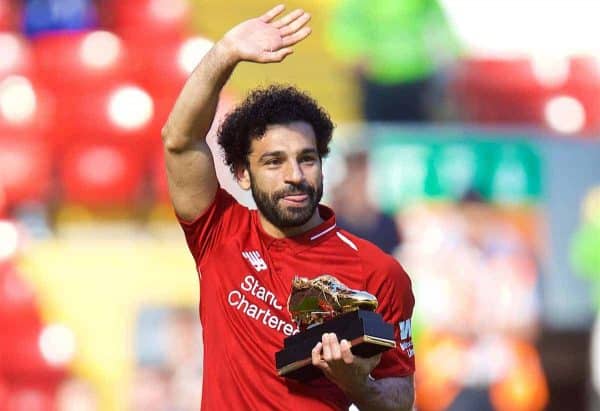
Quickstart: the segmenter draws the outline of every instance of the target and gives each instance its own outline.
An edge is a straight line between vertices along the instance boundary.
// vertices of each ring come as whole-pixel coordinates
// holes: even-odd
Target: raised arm
[[[260,63],[271,63],[280,62],[292,52],[291,46],[307,37],[311,30],[306,25],[310,18],[309,14],[301,10],[295,10],[275,21],[285,8],[280,4],[261,16],[241,23],[225,34],[204,57],[192,73],[180,93],[162,131],[169,190],[176,213],[183,219],[189,221],[194,220],[206,210],[213,200],[218,185],[211,152],[206,142],[206,135],[214,118],[220,91],[239,62],[244,61]]]

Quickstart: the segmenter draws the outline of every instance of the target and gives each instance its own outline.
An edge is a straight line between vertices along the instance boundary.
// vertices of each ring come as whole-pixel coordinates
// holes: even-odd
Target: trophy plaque
[[[293,281],[291,294],[288,300],[288,310],[301,331],[284,339],[284,347],[275,356],[276,367],[280,376],[301,381],[309,381],[322,375],[321,371],[312,365],[311,352],[315,345],[320,342],[324,333],[335,333],[340,341],[345,338],[351,345],[352,354],[366,358],[395,347],[393,326],[385,322],[380,314],[374,312],[378,304],[376,297],[369,293],[351,289],[332,276],[323,275],[311,280],[297,276]]]

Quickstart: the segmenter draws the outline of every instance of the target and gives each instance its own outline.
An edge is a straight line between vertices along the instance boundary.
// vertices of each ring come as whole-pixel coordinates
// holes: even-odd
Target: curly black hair
[[[224,161],[234,175],[238,167],[247,167],[251,143],[252,139],[259,139],[264,135],[268,126],[288,124],[292,122],[303,121],[311,125],[315,134],[318,154],[322,158],[327,156],[334,126],[329,116],[312,97],[292,86],[286,85],[271,85],[265,88],[259,88],[251,91],[243,102],[227,115],[218,132],[218,141],[224,152]]]

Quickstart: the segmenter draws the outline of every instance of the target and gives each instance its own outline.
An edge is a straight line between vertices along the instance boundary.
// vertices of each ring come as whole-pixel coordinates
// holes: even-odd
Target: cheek
[[[278,187],[278,183],[280,179],[278,172],[275,170],[269,170],[260,173],[254,176],[254,183],[257,188],[266,193],[271,193],[275,191]]]
[[[315,187],[319,185],[322,181],[323,180],[323,176],[322,171],[318,168],[313,169],[315,170],[309,170],[305,172],[305,177],[308,182],[313,186]]]

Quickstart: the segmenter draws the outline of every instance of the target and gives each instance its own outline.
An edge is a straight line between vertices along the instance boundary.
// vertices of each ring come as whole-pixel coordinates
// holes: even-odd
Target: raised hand
[[[283,11],[285,7],[282,5],[278,5],[259,17],[245,21],[228,31],[222,40],[237,60],[264,63],[279,62],[294,51],[290,47],[304,39],[311,33],[311,29],[306,26],[311,15],[298,8],[279,19],[275,20]]]

